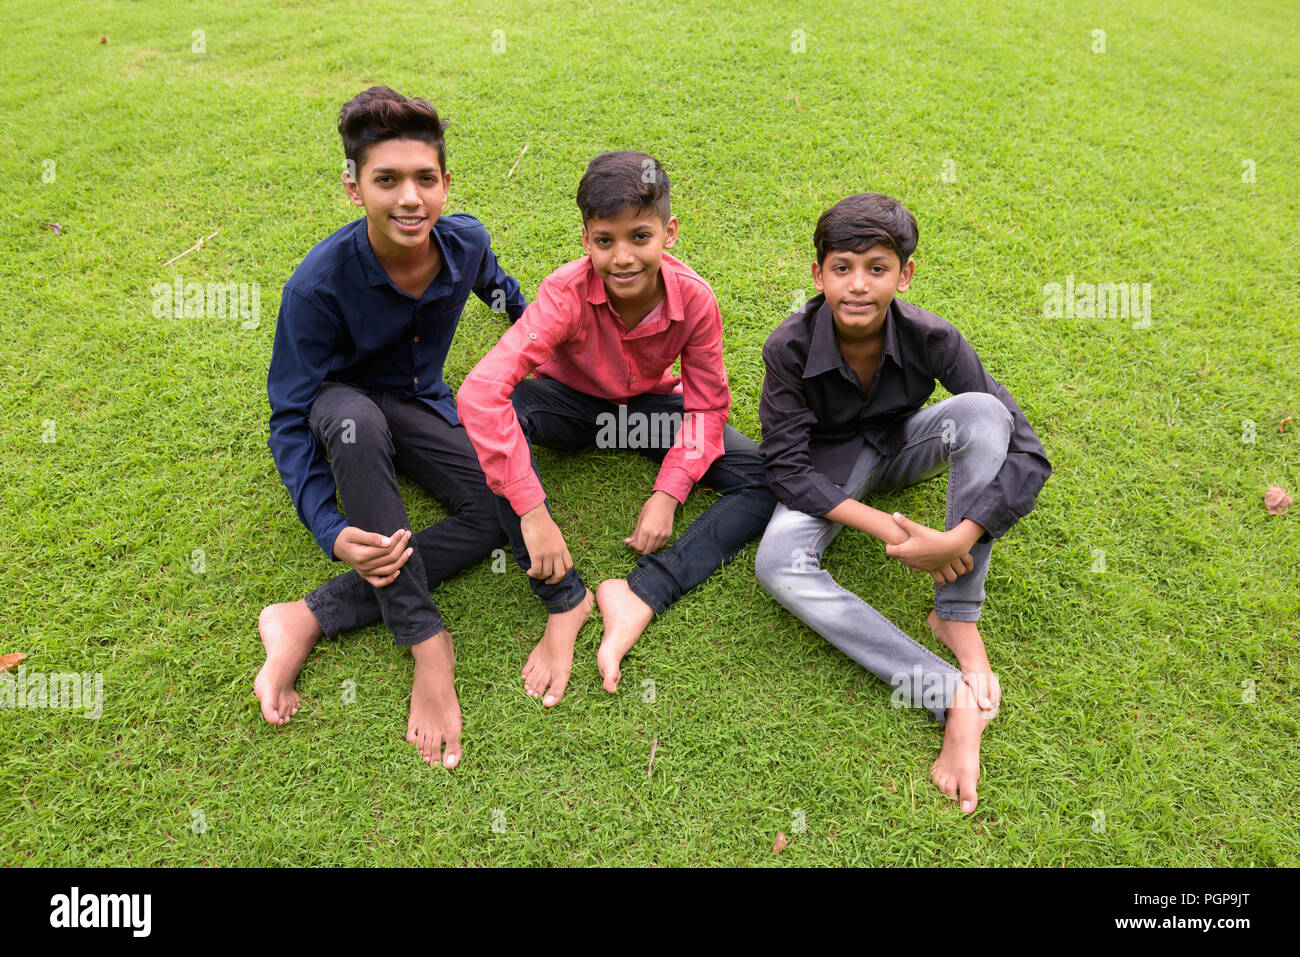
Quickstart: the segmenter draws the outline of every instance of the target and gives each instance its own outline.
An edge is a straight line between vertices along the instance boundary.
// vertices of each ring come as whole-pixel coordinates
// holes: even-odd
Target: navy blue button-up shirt
[[[328,557],[333,558],[333,542],[348,522],[335,505],[336,487],[329,465],[308,424],[310,409],[325,381],[343,382],[367,391],[380,390],[423,402],[452,425],[460,424],[450,388],[443,380],[443,366],[465,304],[471,292],[514,322],[528,305],[517,282],[499,267],[483,224],[467,213],[439,217],[430,233],[441,251],[442,269],[418,300],[395,286],[370,247],[364,216],[338,230],[311,249],[283,289],[267,382],[271,413],[268,445],[299,516]]]

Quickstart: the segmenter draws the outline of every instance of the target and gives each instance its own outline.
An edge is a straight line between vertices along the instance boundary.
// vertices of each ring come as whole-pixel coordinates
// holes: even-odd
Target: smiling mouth
[[[853,310],[862,311],[874,307],[875,303],[870,301],[856,301],[846,300],[841,302],[841,307]]]
[[[415,227],[420,225],[425,221],[425,217],[419,216],[399,216],[395,215],[391,218],[398,223],[407,227]]]
[[[620,282],[630,282],[638,276],[640,275],[640,270],[635,272],[625,273],[610,273],[611,277]]]

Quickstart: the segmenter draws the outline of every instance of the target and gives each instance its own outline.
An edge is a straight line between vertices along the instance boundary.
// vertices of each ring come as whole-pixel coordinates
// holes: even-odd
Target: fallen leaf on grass
[[[786,837],[782,831],[778,831],[777,837],[772,850],[774,854],[781,852],[787,845],[787,841]]]
[[[24,653],[13,653],[0,656],[0,673],[4,672],[16,666],[28,656]]]
[[[56,234],[56,236],[61,236],[61,230],[62,228],[60,224],[56,222],[44,222],[41,224],[48,228]]]
[[[1275,515],[1284,514],[1293,503],[1292,498],[1279,485],[1269,485],[1264,498],[1265,507],[1269,513]]]

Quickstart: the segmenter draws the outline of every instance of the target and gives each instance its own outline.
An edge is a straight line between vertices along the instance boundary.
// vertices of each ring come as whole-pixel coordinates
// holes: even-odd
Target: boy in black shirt
[[[839,202],[820,217],[814,236],[817,258],[811,272],[820,294],[776,328],[763,347],[766,374],[760,407],[765,471],[779,502],[759,548],[755,569],[765,588],[792,613],[895,689],[894,705],[927,706],[946,727],[943,747],[930,772],[933,782],[968,813],[976,809],[980,735],[999,705],[1000,691],[977,628],[992,543],[1031,510],[1051,469],[1038,438],[1009,392],[985,372],[973,348],[950,323],[894,297],[911,284],[917,233],[915,218],[896,200],[877,194],[856,194]],[[914,641],[863,601],[837,584],[820,566],[822,553],[845,524],[886,541],[886,553],[936,581],[936,600],[927,623],[956,656],[961,673]],[[945,532],[861,504],[863,495],[907,486],[949,470]],[[923,409],[938,380],[953,397]]]

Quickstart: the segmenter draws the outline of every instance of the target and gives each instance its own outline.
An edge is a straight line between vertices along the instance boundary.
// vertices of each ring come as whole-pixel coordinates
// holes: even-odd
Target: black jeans
[[[660,615],[683,594],[698,585],[764,530],[777,502],[768,487],[757,444],[730,426],[724,428],[724,451],[698,483],[713,489],[723,496],[688,527],[668,549],[639,557],[627,580],[632,591]],[[512,394],[512,403],[528,443],[569,452],[594,447],[612,434],[624,439],[611,447],[627,447],[661,463],[682,423],[683,403],[681,394],[645,394],[630,398],[622,420],[617,404],[576,391],[552,379],[534,378],[521,381]],[[540,579],[529,579],[533,592],[545,602],[549,613],[564,612],[580,604],[588,588],[574,567],[559,583],[550,586]],[[506,498],[497,497],[497,510],[518,564],[526,571],[531,565],[518,516]],[[641,423],[640,440],[624,441],[638,433],[610,427],[611,421]]]
[[[354,571],[335,577],[305,597],[307,605],[328,637],[369,625],[382,618],[399,646],[414,645],[444,630],[443,618],[428,593],[438,584],[505,544],[494,502],[463,426],[452,426],[424,404],[379,391],[367,392],[343,383],[326,382],[310,411],[310,427],[327,454],[348,523],[365,531],[388,535],[410,526],[395,478],[398,470],[421,486],[450,513],[448,518],[411,536],[413,553],[393,583],[376,589]]]

